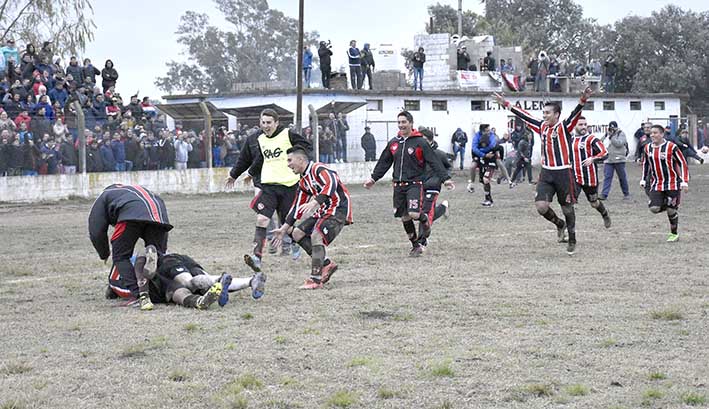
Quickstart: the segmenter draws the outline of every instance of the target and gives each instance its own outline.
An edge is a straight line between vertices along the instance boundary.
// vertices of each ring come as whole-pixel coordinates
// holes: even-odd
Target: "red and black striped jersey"
[[[597,137],[592,134],[574,135],[572,142],[572,157],[573,165],[576,181],[579,185],[596,187],[598,183],[597,161],[603,160],[608,154],[606,147]],[[595,158],[596,160],[591,166],[584,166],[583,163],[587,158]]]
[[[583,104],[578,104],[567,119],[551,126],[548,125],[543,121],[534,117],[524,110],[515,106],[510,106],[511,112],[524,121],[532,130],[540,135],[541,141],[541,153],[542,155],[541,166],[547,169],[562,169],[571,167],[571,144],[572,132],[582,113]]]
[[[312,214],[315,219],[338,214],[345,218],[345,224],[351,224],[353,220],[350,196],[346,186],[341,182],[337,173],[323,164],[318,162],[310,162],[300,179],[298,185],[298,190],[292,206],[286,218],[286,223],[293,226],[296,220],[300,219],[303,215],[302,205],[306,204],[313,197],[321,206]]]
[[[648,181],[647,176],[650,175],[650,189],[656,191],[663,191],[678,190],[689,181],[689,176],[687,163],[680,149],[673,143],[665,140],[661,145],[657,146],[652,143],[645,146],[645,155],[643,159],[643,180]]]

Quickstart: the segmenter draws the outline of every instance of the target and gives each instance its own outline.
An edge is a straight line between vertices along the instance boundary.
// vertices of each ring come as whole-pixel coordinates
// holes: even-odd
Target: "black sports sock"
[[[441,204],[439,204],[435,207],[434,212],[433,221],[437,220],[445,214],[446,208],[446,207]]]
[[[555,212],[550,208],[548,208],[544,214],[542,214],[543,217],[554,224],[558,227],[560,227],[562,223],[562,220],[558,218]]]
[[[678,228],[678,223],[679,215],[676,211],[672,216],[668,211],[668,218],[670,223],[671,231],[672,234],[677,234]]]
[[[312,256],[312,252],[313,250],[310,236],[304,236],[301,240],[297,242],[300,247],[310,256]]]
[[[567,206],[562,206],[562,210],[566,221],[567,229],[569,236],[569,241],[571,241],[573,236],[575,242],[575,214],[574,210],[573,205],[565,205]]]
[[[195,295],[188,295],[184,300],[182,305],[185,307],[191,308],[195,308],[200,297],[201,296]]]
[[[263,250],[265,246],[267,233],[267,227],[258,227],[258,225],[255,229],[254,244],[254,248],[253,252],[256,257],[262,258]]]
[[[598,203],[599,203],[598,207],[596,207],[596,209],[604,218],[608,216],[608,214],[607,210],[602,202],[599,201]]]
[[[405,230],[409,239],[412,243],[412,244],[416,244],[418,237],[417,238],[416,228],[414,224],[413,220],[402,221]]]
[[[312,248],[311,276],[320,276],[322,268],[324,264],[325,254],[325,249],[324,245],[313,245]]]
[[[484,184],[485,198],[488,201],[492,201],[491,190],[491,186],[488,182],[487,184]]]

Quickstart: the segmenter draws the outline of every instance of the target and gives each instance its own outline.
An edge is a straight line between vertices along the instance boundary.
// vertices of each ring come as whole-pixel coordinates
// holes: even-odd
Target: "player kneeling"
[[[321,163],[310,161],[306,151],[298,147],[293,147],[287,150],[288,167],[300,176],[296,198],[281,228],[274,230],[274,241],[277,246],[288,233],[312,259],[310,276],[301,288],[306,289],[318,289],[328,282],[337,268],[336,263],[327,257],[325,248],[336,238],[344,226],[352,223],[352,213],[350,196],[346,187],[340,180],[338,174]],[[298,226],[294,226],[297,220],[302,220]]]

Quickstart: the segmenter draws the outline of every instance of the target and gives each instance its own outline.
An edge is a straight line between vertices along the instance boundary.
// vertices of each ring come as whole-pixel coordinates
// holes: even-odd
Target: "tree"
[[[93,21],[93,9],[90,0],[3,0],[0,6],[0,28],[2,35],[1,40],[3,44],[6,38],[20,39],[25,43],[34,44],[38,51],[43,41],[48,41],[54,45],[55,53],[59,55],[75,54],[85,49],[86,44],[93,39],[93,32],[96,27]]]
[[[429,34],[440,33],[448,33],[452,35],[458,33],[458,11],[451,6],[438,4],[428,6],[428,10],[429,16],[433,18],[433,28],[427,22],[426,30]],[[473,37],[484,31],[487,27],[487,23],[484,17],[477,14],[469,10],[463,11],[462,26],[462,36]]]
[[[167,63],[168,71],[165,76],[156,79],[155,85],[166,92],[181,91],[189,93],[213,93],[230,91],[236,83],[245,82],[274,81],[278,80],[295,82],[296,68],[298,21],[285,15],[278,10],[270,9],[266,0],[214,0],[215,4],[230,25],[227,31],[210,24],[208,15],[189,11],[183,15],[177,31],[178,41],[185,49],[186,62],[171,61]],[[317,32],[305,33],[305,45],[315,44],[318,37]]]

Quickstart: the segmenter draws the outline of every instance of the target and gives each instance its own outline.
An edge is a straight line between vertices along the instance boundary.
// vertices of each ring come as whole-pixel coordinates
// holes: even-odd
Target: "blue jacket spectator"
[[[7,68],[7,63],[11,60],[13,60],[16,66],[19,66],[21,61],[20,60],[19,51],[15,45],[14,39],[11,38],[7,40],[6,46],[0,48],[0,51],[3,55],[3,59],[4,63],[2,65],[3,70]]]
[[[69,96],[67,91],[64,87],[63,82],[57,82],[55,87],[48,91],[48,95],[52,102],[58,102],[63,109]]]
[[[79,66],[76,57],[72,56],[70,60],[70,64],[66,67],[66,74],[71,75],[76,84],[80,85],[84,83],[84,72],[83,67]]]
[[[47,100],[48,96],[42,96],[39,101],[35,106],[35,112],[37,112],[42,108],[44,108],[45,112],[45,117],[51,121],[55,120],[54,111],[51,105]]]
[[[497,144],[497,139],[495,134],[489,131],[489,125],[481,125],[481,130],[476,133],[473,139],[472,146],[472,151],[473,155],[478,157],[482,157],[493,149]],[[485,139],[489,139],[486,142]]]
[[[305,48],[303,55],[303,68],[312,68],[313,54],[310,50],[309,48]]]
[[[116,164],[124,163],[126,159],[125,146],[124,142],[117,138],[111,142],[111,147]]]
[[[106,141],[100,147],[101,156],[103,163],[104,167],[104,171],[114,171],[116,167],[116,163],[113,152],[111,146],[110,147]]]

